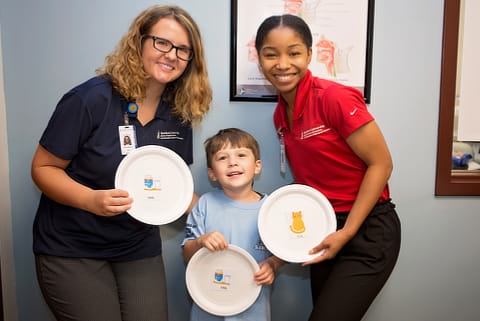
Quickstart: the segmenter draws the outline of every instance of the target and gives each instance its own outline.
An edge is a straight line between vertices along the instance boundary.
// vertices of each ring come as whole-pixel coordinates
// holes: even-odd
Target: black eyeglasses
[[[142,37],[147,38],[151,38],[153,41],[153,47],[157,50],[164,53],[167,53],[174,49],[176,50],[176,56],[181,60],[186,61],[190,61],[193,57],[193,50],[187,47],[179,46],[175,46],[173,43],[166,39],[161,38],[151,35],[145,35]]]

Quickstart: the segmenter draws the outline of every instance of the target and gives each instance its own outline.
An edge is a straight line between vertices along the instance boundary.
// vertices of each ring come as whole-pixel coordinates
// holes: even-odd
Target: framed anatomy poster
[[[276,101],[276,94],[274,89],[264,77],[258,67],[258,58],[255,46],[256,30],[264,19],[272,15],[293,14],[302,17],[310,27],[313,36],[312,59],[309,68],[315,76],[338,82],[356,88],[362,92],[366,103],[370,102],[371,67],[373,26],[374,0],[231,0],[231,46],[230,101]]]

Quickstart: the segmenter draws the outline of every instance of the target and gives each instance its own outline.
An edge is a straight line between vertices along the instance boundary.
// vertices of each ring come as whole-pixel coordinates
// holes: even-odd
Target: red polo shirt
[[[284,101],[280,98],[274,114],[274,123],[280,139],[284,139],[287,157],[296,183],[308,185],[315,188],[325,195],[331,202],[336,212],[350,211],[354,202],[367,167],[365,163],[353,152],[346,142],[349,135],[362,126],[374,119],[367,109],[362,95],[358,90],[330,81],[314,77],[309,70],[297,87],[291,130],[288,126]],[[386,185],[380,197],[379,202],[389,199],[388,185]]]

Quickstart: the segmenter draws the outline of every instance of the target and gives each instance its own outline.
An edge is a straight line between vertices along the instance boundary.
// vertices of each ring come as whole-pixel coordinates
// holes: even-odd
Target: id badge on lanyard
[[[126,155],[137,147],[137,142],[135,130],[135,126],[129,124],[129,116],[136,116],[138,109],[138,105],[134,103],[128,103],[127,110],[124,115],[124,125],[118,126],[120,143],[121,151],[121,155]]]
[[[280,170],[281,174],[285,174],[286,172],[286,160],[285,145],[283,129],[281,128],[280,127],[277,131],[278,135],[279,135],[280,145]]]

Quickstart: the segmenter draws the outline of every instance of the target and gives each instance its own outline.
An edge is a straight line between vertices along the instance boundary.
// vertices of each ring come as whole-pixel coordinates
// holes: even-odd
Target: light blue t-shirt
[[[257,202],[253,203],[240,203],[226,196],[222,190],[215,190],[201,196],[187,219],[185,231],[185,238],[182,243],[182,247],[189,240],[195,239],[204,234],[210,232],[217,231],[223,234],[229,244],[234,244],[244,249],[252,255],[258,263],[272,255],[266,248],[260,238],[257,225],[258,215],[261,206],[266,198],[265,196]],[[270,321],[270,286],[263,286],[260,294],[254,304],[245,311],[237,315],[226,317],[215,316],[203,310],[193,302],[191,313],[190,321]]]

